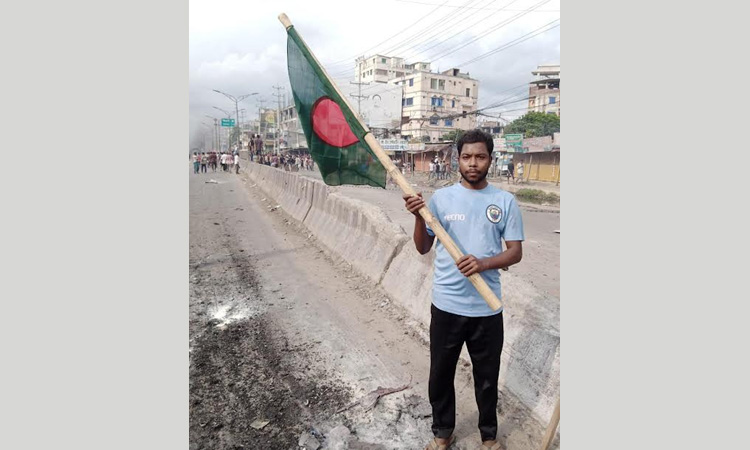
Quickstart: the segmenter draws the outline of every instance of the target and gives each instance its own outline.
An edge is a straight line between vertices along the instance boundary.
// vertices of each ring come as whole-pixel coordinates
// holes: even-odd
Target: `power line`
[[[559,22],[560,19],[556,19],[522,36],[502,45],[499,47],[458,65],[465,66],[478,61],[484,58],[504,50],[534,37],[540,34],[542,34],[555,28],[560,26],[559,23],[545,30],[542,29],[556,22]]]
[[[426,24],[424,28],[417,31],[411,34],[406,38],[398,42],[386,50],[378,51],[371,54],[383,54],[385,55],[394,53],[398,49],[408,44],[418,38],[424,33],[429,31],[430,27],[435,27],[443,23],[456,17],[456,12],[454,11],[440,17],[431,23]],[[479,0],[469,0],[462,6],[467,6]],[[348,71],[349,70],[336,72],[334,75],[339,75]]]
[[[331,67],[338,65],[342,63],[358,56],[376,48],[394,38],[398,36],[410,28],[412,27],[407,25],[407,27],[393,35],[389,37],[385,40],[368,49],[353,56],[339,61],[328,64],[323,64],[324,66]],[[418,22],[424,19],[436,11],[449,0],[446,0],[444,3],[439,5],[428,13],[415,21]]]
[[[429,26],[431,27],[436,27],[446,22],[455,20],[466,12],[465,8],[479,0],[470,0],[465,3],[456,11],[450,12],[438,20],[434,23]],[[397,45],[383,52],[385,54],[393,53],[394,52],[417,39],[423,40],[422,33],[418,33],[402,41]],[[423,32],[430,33],[427,29]]]
[[[428,3],[420,2],[409,0],[394,0],[399,2],[419,4],[432,6],[436,4],[433,3]],[[487,10],[498,10],[493,8],[487,8],[469,7],[470,9]],[[560,10],[539,10],[533,12],[560,12]],[[461,7],[458,5],[447,5],[441,4],[440,6],[456,8]],[[510,11],[515,12],[522,11],[524,10],[506,10],[504,11]]]
[[[549,2],[551,0],[542,0],[542,1],[534,5],[525,11],[516,15],[512,17],[492,28],[480,34],[475,38],[459,46],[454,48],[447,52],[440,54],[432,59],[432,62],[439,60],[446,56],[456,52],[457,51],[493,32],[499,29],[525,15],[542,5]]]
[[[482,18],[478,21],[471,24],[456,33],[445,39],[437,42],[429,47],[421,49],[415,56],[427,51],[446,42],[462,33],[471,29],[476,25],[492,17],[496,14],[505,10],[502,8],[497,10],[493,13],[486,16]],[[519,0],[512,0],[506,7],[511,5]],[[408,51],[408,49],[404,51]]]

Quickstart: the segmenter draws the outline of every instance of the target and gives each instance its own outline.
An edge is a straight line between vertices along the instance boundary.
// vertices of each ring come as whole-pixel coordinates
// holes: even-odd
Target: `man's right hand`
[[[415,196],[406,194],[402,196],[405,201],[405,205],[407,210],[411,213],[415,215],[416,217],[421,218],[421,217],[417,211],[426,205],[422,197],[422,193],[419,193]]]

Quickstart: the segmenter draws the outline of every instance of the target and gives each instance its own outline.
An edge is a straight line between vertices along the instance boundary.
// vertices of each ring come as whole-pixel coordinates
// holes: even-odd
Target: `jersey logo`
[[[502,217],[502,212],[500,208],[496,205],[493,204],[488,207],[486,211],[486,215],[489,221],[496,224],[499,223]]]

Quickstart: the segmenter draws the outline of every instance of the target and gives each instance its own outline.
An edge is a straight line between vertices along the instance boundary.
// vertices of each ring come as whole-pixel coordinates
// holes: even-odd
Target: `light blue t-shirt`
[[[451,186],[437,190],[430,199],[428,206],[431,211],[464,254],[471,254],[479,259],[499,255],[502,251],[501,238],[507,241],[524,241],[524,236],[522,219],[520,209],[513,195],[505,191],[490,185],[481,190],[471,190],[458,183]],[[454,314],[471,317],[480,317],[498,314],[503,308],[493,312],[469,280],[458,269],[453,259],[439,240],[437,240],[433,286],[433,304],[439,309]],[[501,299],[500,271],[492,269],[480,273],[492,291]],[[434,231],[427,225],[427,233],[434,237]]]

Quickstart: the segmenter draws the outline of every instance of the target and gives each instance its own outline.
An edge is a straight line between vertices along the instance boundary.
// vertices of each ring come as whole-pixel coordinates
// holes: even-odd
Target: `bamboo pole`
[[[559,396],[551,419],[544,436],[540,450],[548,450],[551,443],[555,435],[559,421],[560,417],[560,401]]]
[[[353,114],[365,131],[364,140],[371,148],[387,172],[405,194],[415,196],[416,192],[387,155],[358,114]],[[464,256],[463,253],[426,206],[417,211],[430,227],[451,256],[456,261]],[[468,278],[492,310],[499,310],[502,305],[497,297],[479,274],[475,273]],[[321,70],[329,80],[331,84],[347,107],[353,112],[352,108],[347,99],[341,92],[312,52],[308,49],[309,53]],[[282,13],[277,17],[287,30],[293,25],[286,14]],[[303,45],[307,46],[300,35]]]

